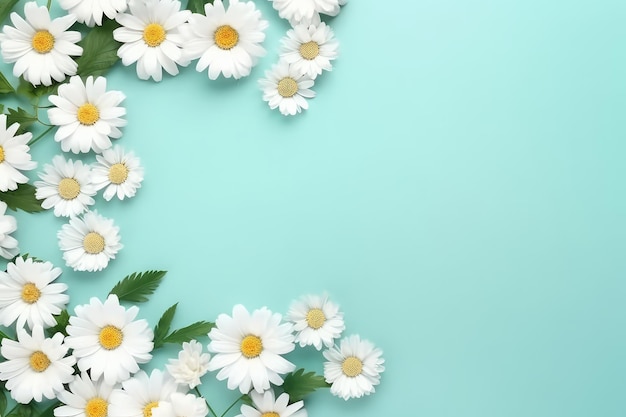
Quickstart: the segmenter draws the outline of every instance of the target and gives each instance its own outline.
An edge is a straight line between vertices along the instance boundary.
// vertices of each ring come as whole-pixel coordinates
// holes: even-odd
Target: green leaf
[[[16,92],[20,95],[30,99],[35,99],[43,96],[47,96],[51,94],[56,94],[57,89],[59,84],[54,82],[51,86],[40,85],[36,87],[29,82],[20,77],[19,83]]]
[[[155,326],[154,333],[154,349],[161,347],[165,343],[164,341],[168,334],[170,330],[171,324],[175,314],[178,302],[167,309],[159,320],[158,324]]]
[[[13,7],[17,4],[19,0],[1,0],[0,3],[0,23],[4,22],[4,21],[9,15]]]
[[[114,20],[105,20],[102,26],[96,26],[92,29],[89,32],[79,44],[83,49],[83,53],[76,61],[78,65],[77,74],[85,78],[91,75],[95,77],[105,74],[119,59],[117,52],[121,44],[113,39],[113,31],[120,26]]]
[[[34,123],[37,121],[37,116],[30,113],[18,106],[18,110],[10,108],[8,109],[7,120],[6,124],[9,126],[16,122],[20,124],[20,128],[17,133],[21,133],[23,132]]]
[[[30,184],[19,184],[16,190],[4,192],[0,192],[0,200],[7,204],[8,208],[15,211],[19,209],[28,213],[36,213],[44,210],[41,206],[40,201],[35,198],[35,192],[36,190],[34,186]]]
[[[115,285],[109,294],[113,294],[117,295],[120,301],[137,302],[143,302],[148,301],[148,296],[154,293],[154,292],[158,287],[166,273],[166,271],[147,271],[142,273],[134,273],[126,277]]]
[[[0,331],[0,341],[1,343],[2,339],[6,338],[11,339],[9,336],[4,333],[5,332]],[[2,414],[1,412],[0,415]]]
[[[288,374],[284,379],[284,382],[282,386],[285,392],[289,394],[290,402],[291,403],[302,400],[307,395],[320,388],[327,388],[331,386],[325,380],[323,376],[317,375],[313,372],[304,373],[304,369],[301,368],[292,373]]]
[[[174,331],[166,337],[163,341],[163,343],[176,343],[181,344],[197,338],[202,336],[206,336],[209,332],[215,325],[214,323],[210,322],[203,321],[199,321],[180,329]]]
[[[50,338],[55,334],[59,332],[66,336],[67,336],[66,328],[69,323],[70,316],[67,310],[63,309],[59,315],[55,316],[56,325],[46,330]]]
[[[3,390],[0,391],[0,416],[4,415],[7,407],[7,400],[4,388]]]
[[[33,411],[33,406],[29,404],[19,404],[14,408],[13,408],[9,414],[8,413],[6,417],[30,417],[32,414],[34,410]]]
[[[213,4],[213,0],[189,0],[187,7],[188,10],[192,11],[192,13],[199,13],[204,15],[205,13],[204,5],[207,4]]]
[[[0,72],[0,94],[7,94],[15,92],[15,90],[13,87],[6,78],[2,72]]]
[[[58,407],[63,404],[60,401],[56,400],[51,403],[51,405],[46,408],[40,413],[38,413],[37,417],[54,417],[54,409]]]

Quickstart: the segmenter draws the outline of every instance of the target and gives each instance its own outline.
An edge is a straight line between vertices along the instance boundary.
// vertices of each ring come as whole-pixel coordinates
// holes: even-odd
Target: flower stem
[[[55,126],[51,126],[39,135],[27,143],[27,144],[29,147],[31,146],[41,139],[51,131]]]
[[[218,417],[216,413],[212,408],[205,397],[201,394],[197,386],[194,389],[197,394],[200,398],[203,398],[209,410],[214,417]]]
[[[240,401],[246,396],[244,395],[242,395],[234,401],[222,414],[220,417],[224,417],[228,412],[229,411]]]
[[[52,0],[48,0],[47,3],[47,9],[50,10],[51,6],[51,4]]]

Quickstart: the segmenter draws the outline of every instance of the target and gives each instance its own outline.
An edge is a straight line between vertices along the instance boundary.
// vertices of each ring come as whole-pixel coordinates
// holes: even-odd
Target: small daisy
[[[92,166],[92,182],[97,191],[106,187],[103,196],[106,201],[110,201],[115,196],[121,200],[133,197],[143,181],[143,169],[140,164],[140,160],[131,152],[125,152],[122,147],[116,146],[111,149],[104,151],[102,155],[96,155],[97,163]]]
[[[205,417],[208,413],[208,408],[205,400],[192,394],[185,394],[178,392],[176,392],[171,394],[168,402],[161,402],[160,405],[152,410],[152,417]]]
[[[340,9],[341,0],[271,0],[274,9],[278,11],[280,17],[289,20],[292,26],[302,23],[307,23],[319,19],[316,15],[323,14],[333,16],[337,15]]]
[[[17,223],[15,217],[7,214],[5,214],[7,209],[7,204],[1,201],[0,202],[0,256],[6,259],[11,259],[19,253],[18,242],[15,238],[9,235],[17,230]]]
[[[58,407],[53,410],[56,417],[108,417],[109,398],[114,386],[105,383],[102,378],[94,382],[87,373],[84,372],[80,375],[76,375],[75,379],[69,383],[68,390],[59,393],[58,398],[64,405]]]
[[[273,66],[271,70],[266,71],[264,79],[259,80],[259,84],[263,91],[263,100],[266,101],[271,109],[279,108],[279,111],[284,115],[294,115],[301,112],[304,109],[308,109],[308,103],[306,99],[315,97],[315,92],[309,89],[314,85],[314,81],[306,75],[296,71],[294,67],[283,61]]]
[[[126,380],[121,383],[123,389],[115,389],[112,393],[110,399],[110,415],[118,417],[153,417],[152,413],[169,401],[172,394],[177,391],[178,386],[168,373],[164,373],[158,369],[154,369],[149,376],[142,369],[132,377]]]
[[[57,324],[54,315],[60,314],[69,301],[69,296],[65,292],[68,288],[66,284],[60,283],[53,283],[61,274],[62,270],[48,262],[34,261],[31,257],[25,260],[21,257],[17,257],[14,262],[7,263],[7,272],[0,271],[0,324],[6,327],[10,326],[16,321],[16,328],[22,328],[26,322],[31,330],[34,326],[51,327]]]
[[[37,165],[35,161],[31,161],[30,148],[27,143],[32,139],[32,134],[28,132],[18,135],[16,135],[20,125],[14,122],[9,128],[6,124],[7,120],[7,115],[0,114],[0,191],[5,192],[11,190],[16,190],[19,184],[23,184],[28,182],[28,178],[19,171],[33,170]]]
[[[289,405],[289,395],[283,392],[276,400],[273,390],[269,390],[262,393],[252,392],[250,396],[252,400],[252,406],[244,404],[241,407],[241,414],[235,417],[307,417],[307,411],[303,407],[303,401],[298,401]]]
[[[124,44],[118,49],[118,55],[122,60],[123,65],[128,66],[136,62],[137,76],[145,81],[151,77],[156,81],[162,81],[162,69],[171,75],[178,75],[178,65],[185,66],[190,62],[183,56],[181,48],[185,40],[180,32],[180,27],[188,21],[191,12],[187,10],[181,11],[181,2],[174,0],[136,0],[129,3],[130,13],[121,13],[117,15],[116,20],[122,27],[115,29],[113,33],[114,39]]]
[[[338,55],[339,42],[334,38],[334,32],[325,23],[321,23],[317,26],[310,26],[298,25],[288,31],[286,36],[281,40],[282,46],[282,50],[280,56],[288,63],[299,73],[308,75],[311,79],[315,79],[324,70],[328,71],[332,70],[332,65],[330,61],[334,60]]]
[[[76,16],[78,22],[91,27],[95,25],[102,26],[103,15],[109,19],[113,20],[118,12],[122,12],[126,10],[128,0],[58,0],[61,8]]]
[[[343,313],[339,311],[339,307],[334,303],[328,300],[327,296],[307,295],[301,300],[295,301],[291,306],[287,315],[287,319],[294,323],[294,329],[296,332],[295,341],[299,343],[301,347],[309,345],[313,345],[317,350],[321,350],[324,344],[328,348],[333,347],[335,339],[340,337],[345,328],[343,317]]]
[[[36,188],[35,198],[43,201],[40,205],[45,209],[54,208],[54,215],[68,217],[78,215],[86,211],[88,206],[93,205],[96,201],[91,197],[97,193],[90,181],[91,174],[89,165],[85,164],[81,161],[66,160],[62,155],[56,155],[52,161],[52,165],[46,164],[44,167],[44,172],[39,174],[41,181],[35,181],[34,185]]]
[[[17,77],[23,76],[25,80],[36,86],[42,84],[48,86],[52,84],[53,80],[59,82],[63,81],[67,75],[76,75],[77,64],[70,56],[82,56],[82,48],[76,44],[81,38],[80,32],[74,31],[67,31],[76,21],[76,16],[68,15],[51,20],[48,9],[44,6],[39,6],[33,1],[26,3],[24,7],[25,20],[15,12],[11,14],[11,20],[14,26],[5,25],[0,36],[0,47],[4,61],[8,63],[14,63],[13,74]]]
[[[5,337],[2,341],[0,352],[7,361],[0,363],[0,380],[6,381],[6,387],[11,393],[11,397],[19,403],[26,404],[33,400],[41,402],[43,398],[54,399],[58,393],[64,390],[63,384],[70,382],[73,378],[75,360],[73,356],[66,356],[68,348],[63,342],[63,334],[57,333],[51,338],[46,338],[42,327],[34,326],[31,336],[22,328],[17,329],[17,342]]]
[[[189,342],[184,342],[178,355],[178,359],[170,359],[166,367],[167,371],[174,377],[177,383],[187,385],[192,389],[201,384],[200,378],[208,372],[208,367],[210,356],[208,353],[202,353],[202,346],[196,339]]]
[[[380,374],[384,371],[382,351],[366,340],[361,340],[357,334],[342,340],[339,348],[334,347],[323,352],[323,356],[330,362],[324,362],[324,375],[327,383],[332,384],[330,390],[332,394],[347,400],[351,398],[358,398],[375,392],[375,387],[380,381]]]
[[[69,82],[58,87],[58,95],[51,95],[48,100],[56,106],[48,110],[48,115],[50,123],[59,127],[54,136],[55,140],[61,143],[61,147],[64,152],[86,153],[92,150],[97,153],[111,147],[111,138],[120,138],[122,134],[119,128],[126,125],[126,121],[122,118],[126,113],[125,108],[118,105],[126,98],[120,91],[106,91],[106,80],[103,76],[95,79],[90,75],[85,82],[78,76],[70,77]]]
[[[110,260],[115,258],[116,253],[124,247],[120,242],[119,227],[115,226],[113,220],[105,218],[94,211],[88,211],[84,216],[71,218],[68,224],[63,225],[58,234],[59,246],[63,252],[63,258],[68,266],[72,267],[76,271],[99,271],[107,267]]]
[[[250,314],[243,305],[236,305],[233,309],[233,315],[221,314],[216,319],[215,326],[209,333],[210,342],[208,346],[209,351],[216,353],[212,358],[209,364],[209,371],[220,370],[216,376],[218,380],[228,379],[227,386],[232,390],[238,388],[242,394],[247,394],[252,388],[258,392],[262,392],[270,388],[270,383],[279,386],[284,382],[280,375],[292,372],[296,366],[281,356],[295,350],[292,323],[281,323],[282,318],[281,314],[273,313],[265,307],[254,311]]]
[[[153,332],[145,319],[134,320],[139,311],[137,307],[133,306],[127,309],[120,305],[116,295],[109,295],[104,303],[95,297],[91,299],[89,304],[80,305],[75,308],[75,315],[70,317],[69,324],[66,329],[68,335],[65,341],[68,346],[73,349],[73,354],[77,359],[78,367],[82,373],[89,370],[91,378],[96,380],[103,376],[106,383],[112,385],[128,379],[130,375],[140,370],[138,364],[147,363],[152,357],[151,352],[153,348]]]
[[[230,0],[227,10],[221,0],[216,0],[211,4],[205,4],[205,15],[199,14],[194,14],[189,18],[188,35],[189,39],[184,48],[190,59],[199,59],[196,66],[197,72],[203,72],[208,66],[208,77],[213,80],[217,79],[220,74],[227,78],[231,77],[238,79],[249,75],[252,68],[265,53],[265,49],[261,45],[265,38],[265,30],[268,26],[268,22],[263,20],[260,12],[252,1],[242,2],[235,0]]]

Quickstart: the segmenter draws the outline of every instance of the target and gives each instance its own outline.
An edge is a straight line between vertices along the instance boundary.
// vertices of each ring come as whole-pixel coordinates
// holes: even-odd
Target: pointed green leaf
[[[15,92],[14,88],[13,87],[6,78],[2,72],[0,72],[0,94],[7,94]]]
[[[148,296],[154,293],[154,292],[158,287],[166,273],[166,271],[147,271],[142,273],[134,273],[126,277],[115,285],[109,294],[113,294],[117,295],[120,301],[137,302],[144,302],[148,301]]]
[[[78,65],[77,73],[84,78],[91,75],[95,77],[105,74],[119,59],[117,52],[121,44],[113,39],[113,31],[120,26],[114,20],[105,20],[102,26],[96,26],[92,29],[89,32],[79,44],[83,49],[83,53],[76,61]]]
[[[66,328],[69,323],[70,316],[67,310],[63,309],[60,314],[54,317],[56,321],[56,325],[46,330],[50,338],[55,334],[59,332],[66,336],[67,336]]]
[[[213,0],[189,0],[187,7],[188,10],[192,11],[192,13],[199,13],[204,15],[205,13],[204,5],[207,4],[213,4]]]
[[[43,211],[40,201],[35,198],[35,194],[36,190],[34,186],[30,184],[19,184],[16,190],[4,192],[0,192],[0,200],[6,203],[9,209],[16,211],[19,209],[28,213],[35,213]]]
[[[9,336],[4,333],[5,332],[0,331],[0,342],[5,338],[12,339]],[[2,414],[1,412],[0,415]]]
[[[178,302],[166,310],[155,327],[154,332],[154,349],[161,347],[165,343],[164,341],[170,330],[171,324],[175,314]]]
[[[282,386],[285,392],[289,394],[289,399],[290,403],[302,400],[307,395],[320,388],[327,388],[331,386],[325,380],[323,376],[317,375],[313,372],[304,373],[304,369],[301,368],[289,374],[284,378],[284,382]]]
[[[5,21],[5,20],[9,15],[13,7],[17,4],[19,0],[1,0],[0,3],[0,24]]]
[[[163,343],[176,343],[181,344],[197,338],[199,337],[206,336],[209,332],[215,325],[214,323],[210,322],[203,321],[199,321],[180,329],[174,331],[163,340]]]
[[[30,126],[37,121],[37,116],[30,113],[18,106],[17,110],[12,108],[8,108],[7,120],[6,124],[9,126],[16,122],[20,124],[20,129],[19,127],[18,133],[22,133]]]

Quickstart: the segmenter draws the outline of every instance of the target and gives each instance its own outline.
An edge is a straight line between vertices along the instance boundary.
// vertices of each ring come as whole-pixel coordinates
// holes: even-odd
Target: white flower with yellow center
[[[60,82],[64,80],[67,75],[76,75],[77,65],[71,56],[82,56],[82,48],[76,44],[81,38],[80,32],[74,31],[67,31],[76,21],[76,16],[68,15],[51,20],[48,9],[44,6],[38,6],[35,1],[25,3],[24,10],[25,20],[15,12],[10,15],[13,26],[5,25],[0,36],[0,47],[4,61],[8,63],[14,63],[13,74],[17,77],[23,76],[25,80],[36,86],[42,84],[48,86],[55,81]]]
[[[298,25],[288,31],[285,37],[281,40],[282,48],[280,56],[288,63],[299,73],[308,75],[313,80],[324,71],[328,71],[332,70],[332,66],[331,61],[337,58],[339,43],[334,37],[333,30],[324,23],[321,23],[317,26]]]
[[[281,61],[269,70],[265,72],[265,78],[258,81],[263,91],[263,100],[267,102],[270,108],[274,109],[278,108],[283,115],[294,115],[301,112],[304,109],[308,109],[308,104],[307,99],[315,97],[315,92],[310,89],[314,85],[314,81],[308,76],[299,72],[285,61]]]
[[[26,322],[31,330],[34,326],[51,327],[56,325],[55,315],[60,314],[69,301],[69,296],[65,292],[68,288],[66,284],[60,283],[53,283],[61,274],[61,269],[53,266],[50,262],[44,262],[34,261],[31,257],[25,260],[21,257],[17,257],[14,262],[8,263],[6,272],[0,271],[0,324],[6,327],[10,326],[16,321],[16,328],[22,328]]]
[[[141,370],[132,377],[122,382],[122,389],[115,389],[112,393],[110,399],[110,415],[117,417],[153,417],[153,412],[158,408],[162,407],[178,389],[178,386],[169,374],[163,372],[158,369],[154,369],[149,376],[145,371]]]
[[[343,313],[339,311],[339,307],[334,303],[328,300],[328,296],[307,295],[300,300],[294,301],[291,305],[286,318],[294,324],[294,330],[296,331],[295,340],[302,347],[309,345],[313,345],[317,350],[321,350],[324,344],[328,348],[334,346],[334,340],[340,337],[345,328],[343,317]]]
[[[15,238],[9,235],[17,230],[17,222],[14,216],[5,214],[7,209],[7,204],[0,200],[0,256],[6,259],[11,259],[19,253],[18,242]]]
[[[97,191],[105,188],[103,196],[106,201],[110,201],[115,195],[120,200],[133,197],[143,181],[143,169],[138,158],[131,152],[125,152],[123,148],[116,146],[111,149],[105,151],[100,155],[96,155],[97,162],[92,167],[92,182]]]
[[[80,375],[76,375],[74,380],[69,383],[68,390],[59,393],[58,398],[64,405],[58,407],[53,410],[56,417],[108,417],[109,398],[114,386],[106,383],[102,378],[95,381],[85,372]]]
[[[95,297],[90,299],[90,304],[80,305],[75,308],[75,315],[70,317],[69,324],[66,329],[68,335],[65,342],[73,350],[73,354],[77,359],[78,368],[82,372],[89,371],[91,377],[96,380],[103,376],[106,383],[112,385],[128,379],[130,375],[139,371],[139,364],[148,363],[152,357],[151,352],[153,348],[153,332],[145,319],[135,320],[139,310],[135,305],[127,309],[120,305],[116,295],[109,295],[104,303]]]
[[[56,142],[60,142],[63,152],[86,153],[92,150],[97,153],[111,147],[111,138],[120,138],[122,134],[119,128],[126,125],[126,121],[122,118],[126,113],[126,109],[119,104],[126,98],[120,91],[106,91],[106,79],[100,76],[95,79],[90,75],[84,83],[78,75],[70,78],[69,82],[59,86],[57,95],[49,95],[49,101],[56,106],[48,110],[48,116],[50,123],[59,127],[54,136]]]
[[[283,393],[276,399],[273,390],[268,390],[263,393],[253,392],[250,395],[252,402],[252,406],[244,404],[241,407],[241,414],[235,417],[307,417],[308,413],[303,407],[303,401],[298,401],[289,405],[289,394]]]
[[[45,209],[54,208],[54,215],[68,217],[79,215],[87,210],[88,206],[92,205],[96,202],[92,197],[97,193],[90,181],[91,177],[90,166],[80,161],[66,160],[62,155],[56,155],[52,161],[52,165],[46,164],[44,168],[44,172],[39,174],[41,181],[33,182],[36,189],[35,197],[42,201],[41,206]]]
[[[184,394],[179,392],[175,392],[169,397],[169,401],[160,403],[160,405],[152,410],[152,417],[203,417],[207,415],[209,411],[205,400],[192,394]]]
[[[63,225],[58,234],[59,246],[63,253],[63,258],[68,266],[72,267],[76,271],[99,271],[107,267],[110,260],[115,258],[116,253],[124,246],[120,243],[119,228],[114,223],[112,219],[108,219],[93,211],[88,211],[84,216],[71,218],[68,224]]]
[[[116,41],[124,43],[117,52],[122,61],[123,65],[128,66],[136,62],[136,69],[138,77],[145,80],[152,78],[156,81],[162,81],[162,69],[171,75],[178,75],[178,65],[185,66],[190,62],[183,56],[181,48],[185,40],[180,31],[180,27],[187,22],[191,12],[187,10],[181,11],[181,3],[176,0],[134,0],[129,3],[130,13],[119,13],[116,18],[121,27],[114,30],[113,35]]]
[[[351,398],[358,398],[375,392],[375,387],[380,381],[380,374],[384,371],[382,351],[366,340],[361,340],[358,335],[353,335],[340,341],[340,348],[334,347],[324,351],[323,356],[328,360],[324,364],[324,375],[326,382],[331,384],[330,390],[332,394],[347,400]]]
[[[0,114],[0,191],[5,192],[11,190],[16,190],[19,184],[23,184],[28,182],[28,178],[20,171],[32,170],[37,166],[36,162],[31,161],[30,148],[27,143],[32,139],[32,134],[28,132],[18,135],[16,135],[20,125],[14,122],[9,128],[6,124],[7,120],[7,115]]]
[[[22,328],[17,329],[17,342],[5,337],[2,341],[0,353],[6,360],[0,364],[0,380],[6,381],[6,387],[10,392],[13,399],[19,403],[26,404],[32,401],[40,402],[44,399],[54,399],[58,393],[64,390],[63,385],[73,380],[73,376],[75,360],[73,356],[66,356],[68,348],[63,342],[63,337],[62,333],[57,333],[51,338],[46,338],[42,326],[34,326],[31,336]]]
[[[282,317],[279,313],[273,313],[265,307],[253,311],[251,315],[243,305],[236,305],[233,309],[233,315],[221,314],[216,319],[215,326],[209,333],[210,342],[208,346],[208,350],[215,353],[209,364],[209,371],[220,370],[216,376],[218,380],[228,379],[227,384],[228,388],[232,390],[239,388],[241,393],[246,394],[252,389],[258,392],[263,392],[270,388],[270,383],[279,386],[284,382],[280,375],[295,370],[295,365],[281,356],[295,349],[292,323],[281,323]]]
[[[274,9],[278,11],[280,17],[289,20],[292,26],[303,23],[307,24],[319,20],[319,14],[334,16],[338,14],[340,9],[340,5],[346,3],[339,0],[271,0]]]
[[[189,40],[185,43],[184,50],[191,60],[199,58],[196,67],[197,72],[203,72],[208,66],[208,77],[213,80],[217,79],[220,74],[227,78],[231,77],[238,79],[249,75],[253,66],[257,63],[259,57],[265,56],[265,50],[261,45],[265,38],[265,31],[268,26],[268,22],[263,20],[260,12],[252,1],[242,2],[230,0],[227,10],[221,0],[216,0],[211,4],[205,4],[205,15],[199,14],[193,14],[189,20],[188,33]]]
[[[122,12],[126,10],[128,0],[58,0],[60,7],[77,17],[77,21],[91,27],[96,25],[101,27],[104,16],[113,20],[118,12]]]
[[[201,384],[200,378],[208,372],[208,366],[210,359],[210,354],[202,352],[202,344],[195,340],[188,342],[184,342],[182,346],[182,350],[179,351],[177,359],[170,359],[166,367],[167,371],[174,377],[177,383],[187,385],[192,389]]]

